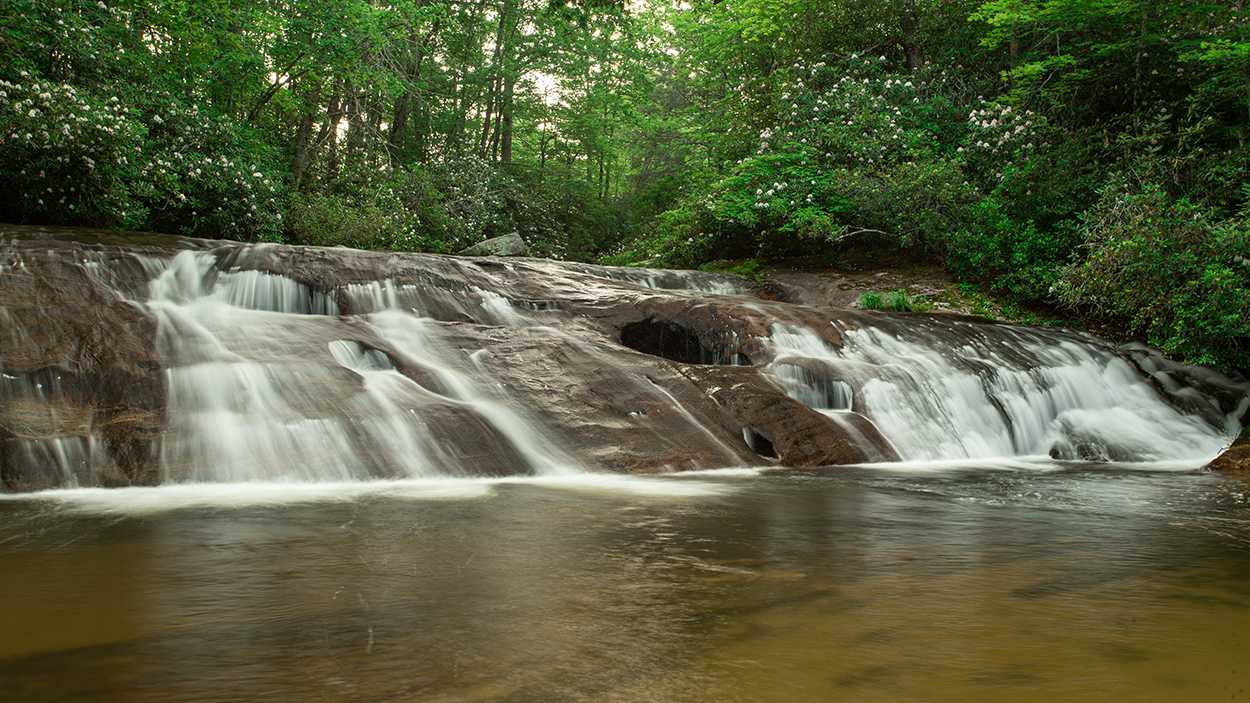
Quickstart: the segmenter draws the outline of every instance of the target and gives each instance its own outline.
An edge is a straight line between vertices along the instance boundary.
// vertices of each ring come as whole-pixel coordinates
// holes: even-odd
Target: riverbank
[[[914,303],[918,311],[963,315],[1035,325],[1054,325],[1078,329],[1090,327],[1089,322],[1056,310],[1028,309],[983,291],[980,286],[960,281],[940,266],[891,257],[868,260],[841,258],[834,261],[820,255],[779,260],[757,265],[749,260],[721,261],[705,266],[703,270],[733,273],[749,271],[751,275],[774,286],[778,296],[790,302],[814,307],[840,309],[865,309],[864,296],[877,296],[902,292]]]

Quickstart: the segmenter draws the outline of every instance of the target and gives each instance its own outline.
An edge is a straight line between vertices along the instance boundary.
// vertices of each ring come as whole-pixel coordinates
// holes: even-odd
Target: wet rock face
[[[741,366],[751,366],[749,357],[737,350],[733,344],[719,344],[703,340],[698,331],[667,320],[648,319],[626,325],[621,332],[621,343],[625,346],[638,351],[682,363]]]
[[[120,486],[175,481],[349,479],[435,475],[482,476],[540,473],[558,465],[585,470],[639,473],[745,466],[818,466],[899,460],[901,450],[868,419],[870,405],[890,400],[872,389],[883,373],[900,389],[923,386],[889,349],[909,335],[946,344],[950,363],[976,387],[1010,395],[1026,382],[1043,388],[1057,381],[1043,374],[1002,375],[995,363],[1031,369],[1051,355],[1039,333],[974,321],[821,309],[778,302],[775,291],[737,277],[709,273],[619,269],[525,258],[480,258],[265,245],[0,225],[0,479],[8,492],[63,486]],[[1128,357],[1178,406],[1214,425],[1240,406],[1246,390],[1143,353]],[[850,338],[869,341],[868,331],[884,339],[882,351],[842,355]],[[1078,427],[1071,432],[1073,456],[1092,452]],[[1021,418],[1019,407],[988,411]]]
[[[293,466],[318,460],[319,451],[294,435],[270,436],[254,426],[272,422],[275,435],[302,424],[320,425],[347,449],[334,461],[347,464],[349,477],[394,477],[413,471],[403,452],[422,451],[427,469],[441,475],[504,475],[545,470],[542,461],[559,461],[590,470],[638,472],[781,463],[796,466],[862,460],[837,425],[783,394],[750,364],[769,360],[765,341],[775,319],[793,319],[790,311],[772,315],[755,308],[756,299],[732,295],[760,292],[759,286],[728,275],[610,269],[532,259],[488,259],[209,242],[161,236],[26,227],[0,227],[0,465],[5,490],[145,484],[238,475],[236,465],[214,474],[205,466],[253,443]],[[239,441],[214,443],[200,436],[225,414],[237,427]],[[369,374],[396,373],[404,389],[381,399]],[[201,407],[216,385],[235,387],[237,396]],[[418,436],[412,447],[388,446],[387,432]],[[420,320],[418,341],[378,321],[402,325]],[[198,252],[195,265],[176,270],[179,252]],[[704,364],[732,367],[733,377],[719,376]],[[839,343],[836,330],[821,319],[829,344]],[[382,421],[376,407],[395,404]]]
[[[160,360],[154,356],[156,323],[142,308],[128,301],[146,294],[148,275],[143,262],[170,256],[167,245],[195,248],[199,241],[136,234],[137,244],[121,247],[111,242],[116,233],[94,233],[88,230],[42,230],[28,228],[6,229],[0,236],[0,446],[0,477],[6,490],[27,490],[64,484],[116,486],[157,482],[158,472],[155,460],[164,426],[165,386]]]

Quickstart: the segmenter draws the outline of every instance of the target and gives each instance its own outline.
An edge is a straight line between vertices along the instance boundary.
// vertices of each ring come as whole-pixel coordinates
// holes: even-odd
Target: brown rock
[[[1250,427],[1246,427],[1228,449],[1209,464],[1209,468],[1221,471],[1250,471]]]
[[[517,258],[498,259],[199,241],[148,235],[125,236],[0,226],[0,476],[6,490],[31,490],[61,485],[132,485],[196,476],[206,463],[192,424],[171,413],[167,378],[222,358],[158,329],[157,316],[147,304],[148,283],[161,263],[187,247],[212,256],[205,284],[237,271],[262,271],[295,280],[301,315],[234,311],[191,321],[229,352],[227,362],[255,364],[248,371],[276,383],[266,397],[295,426],[324,424],[348,440],[351,475],[401,476],[413,466],[398,448],[376,438],[380,386],[419,442],[430,443],[432,468],[446,474],[499,475],[540,471],[520,434],[532,433],[535,444],[555,449],[550,459],[600,471],[649,472],[743,466],[813,466],[898,460],[897,455],[871,422],[856,412],[816,411],[787,396],[784,379],[760,370],[775,362],[816,392],[850,385],[857,406],[876,367],[808,358],[776,360],[769,339],[782,325],[810,330],[835,351],[847,331],[871,325],[890,335],[915,330],[975,347],[986,324],[782,304],[766,300],[784,296],[738,277],[698,272],[659,272]],[[275,463],[315,465],[318,448],[296,444]],[[333,355],[348,341],[374,364],[347,368]],[[1027,345],[1005,345],[994,353],[1019,354],[1027,367]],[[270,418],[263,403],[249,410],[260,423]],[[1222,460],[1232,462],[1245,447],[1245,436]],[[426,319],[396,318],[388,308]],[[237,325],[238,316],[250,316],[254,326]],[[990,362],[969,358],[960,362],[975,367]]]
[[[803,467],[886,461],[898,461],[899,457],[871,423],[859,415],[845,412],[845,423],[840,423],[778,392],[753,369],[717,367],[686,367],[682,372],[712,398],[751,440],[756,453],[766,456],[770,454],[784,466]],[[760,452],[761,446],[769,451]]]

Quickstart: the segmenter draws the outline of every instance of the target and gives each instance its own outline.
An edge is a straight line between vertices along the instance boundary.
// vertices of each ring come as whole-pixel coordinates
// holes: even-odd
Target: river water
[[[0,700],[11,701],[1130,701],[1216,701],[1244,699],[1250,671],[1250,481],[1175,465],[1074,464],[1020,459],[772,472],[740,470],[642,478],[580,475],[513,479],[422,479],[395,482],[196,484],[150,488],[62,490],[0,498]]]

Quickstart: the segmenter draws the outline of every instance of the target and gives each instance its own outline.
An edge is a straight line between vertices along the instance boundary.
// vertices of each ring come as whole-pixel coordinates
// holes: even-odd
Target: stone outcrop
[[[1238,438],[1233,442],[1229,448],[1209,464],[1210,469],[1222,471],[1250,471],[1250,427],[1243,429]]]
[[[520,235],[515,232],[498,237],[488,239],[459,252],[459,256],[468,256],[472,257],[493,255],[494,256],[529,256],[529,251]]]
[[[213,263],[202,275],[205,293],[229,276],[254,271],[294,280],[306,302],[285,300],[294,311],[339,313],[290,315],[268,321],[264,339],[232,340],[230,330],[213,330],[220,342],[239,350],[266,347],[276,366],[299,364],[276,391],[284,407],[307,418],[346,417],[368,397],[359,374],[335,363],[326,345],[342,339],[381,355],[421,390],[406,399],[437,447],[440,472],[452,475],[501,475],[535,470],[490,422],[455,400],[440,375],[420,356],[388,339],[366,321],[383,306],[424,315],[449,349],[478,350],[474,357],[568,462],[585,468],[619,472],[649,472],[737,465],[814,465],[896,457],[878,437],[881,448],[862,452],[844,428],[786,396],[760,370],[771,354],[764,340],[778,320],[799,323],[813,311],[761,310],[753,297],[704,296],[690,290],[758,294],[754,282],[719,274],[614,269],[523,258],[489,259],[213,242],[155,235],[5,226],[0,227],[0,311],[4,384],[0,392],[0,462],[5,490],[30,490],[60,485],[122,486],[198,477],[188,428],[169,425],[169,369],[196,360],[171,358],[179,346],[162,341],[158,321],[149,308],[149,284],[182,250],[205,252]],[[841,343],[826,314],[820,325],[829,344]],[[378,460],[373,475],[395,476],[393,464]]]
[[[871,326],[898,335],[904,328],[956,348],[973,348],[1010,330],[972,318],[899,316],[788,304],[769,286],[725,274],[613,268],[519,257],[447,256],[195,240],[169,236],[0,225],[0,479],[8,492],[68,485],[123,486],[173,480],[213,480],[204,468],[237,447],[202,441],[197,434],[219,414],[232,414],[241,430],[269,422],[276,432],[310,432],[307,447],[289,437],[253,437],[271,462],[299,467],[324,460],[353,478],[409,476],[412,452],[425,451],[424,468],[445,475],[497,476],[542,471],[546,460],[590,470],[636,473],[743,466],[818,466],[899,460],[894,447],[864,415],[862,388],[877,368],[797,356],[778,359],[773,337],[781,330],[804,330],[805,343],[837,351],[846,332]],[[1221,413],[1245,395],[1240,386],[1195,395],[1196,373],[1134,351],[1133,361],[1182,407],[1210,397]],[[1009,342],[958,361],[987,380],[995,376],[985,360],[997,353],[1028,369],[1035,362],[1024,345]],[[211,387],[235,384],[241,397],[198,409],[194,381]],[[187,289],[156,294],[151,282],[161,277]],[[225,292],[220,301],[190,311],[188,301]],[[1045,331],[1046,338],[1092,343],[1068,332]],[[1044,335],[1013,326],[1012,339]],[[399,374],[374,379],[371,368]],[[418,440],[390,441],[407,432]]]
[[[205,247],[204,241],[142,233],[126,237],[114,232],[49,228],[5,228],[0,233],[0,325],[0,459],[4,487],[9,490],[33,489],[74,481],[81,485],[117,486],[158,481],[155,458],[164,426],[165,386],[160,360],[154,355],[156,326],[152,318],[130,300],[147,296],[147,276],[142,261],[166,258],[176,250]],[[56,473],[53,454],[67,450],[81,454],[70,476]],[[55,448],[49,441],[68,437],[78,440]]]

